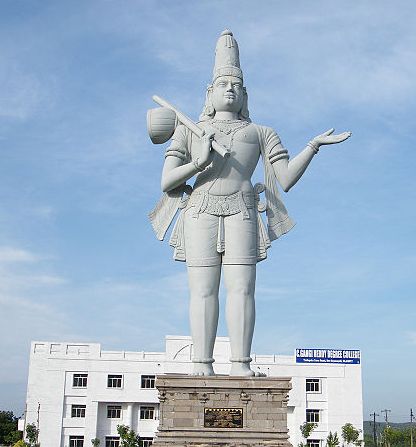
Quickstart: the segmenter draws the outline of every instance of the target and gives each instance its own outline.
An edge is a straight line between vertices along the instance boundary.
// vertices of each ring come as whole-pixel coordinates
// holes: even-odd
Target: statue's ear
[[[245,119],[248,120],[249,120],[248,100],[248,96],[245,86],[243,90],[244,91],[244,95],[242,108],[240,112],[240,116]]]
[[[215,110],[212,103],[212,85],[207,86],[206,97],[204,108],[199,118],[200,122],[201,121],[207,120],[213,117],[215,113]]]

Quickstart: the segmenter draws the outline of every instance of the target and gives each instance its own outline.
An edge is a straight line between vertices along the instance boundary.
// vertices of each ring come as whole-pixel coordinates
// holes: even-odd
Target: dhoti
[[[172,234],[170,244],[175,248],[174,259],[186,262],[188,266],[211,266],[223,264],[233,264],[246,265],[255,264],[267,257],[267,250],[270,246],[270,242],[258,209],[258,195],[254,193],[243,193],[239,192],[229,196],[210,195],[209,193],[194,191],[191,196],[186,206],[181,212]]]

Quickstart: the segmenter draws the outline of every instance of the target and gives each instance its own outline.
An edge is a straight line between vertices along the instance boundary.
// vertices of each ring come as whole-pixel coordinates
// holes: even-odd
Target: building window
[[[141,388],[154,389],[155,387],[155,375],[142,375],[141,378]]]
[[[108,405],[107,408],[107,418],[116,419],[120,419],[121,417],[121,405]]]
[[[84,445],[84,436],[70,436],[69,439],[69,447],[83,447]]]
[[[105,438],[105,447],[119,447],[119,442],[120,444],[119,437],[110,436]]]
[[[320,379],[310,378],[312,379],[306,379],[306,392],[313,392],[315,393],[320,392]]]
[[[319,423],[320,421],[320,410],[312,409],[307,409],[306,412],[306,422],[311,423]]]
[[[152,446],[153,440],[153,438],[140,438],[139,445],[139,447],[148,447]]]
[[[88,374],[84,373],[80,374],[76,374],[76,372],[73,376],[73,387],[82,388],[86,388],[87,386]]]
[[[318,440],[307,440],[307,446],[310,447],[320,447],[321,445],[320,441]]]
[[[122,375],[108,375],[108,377],[107,384],[108,388],[122,388]]]
[[[72,405],[71,408],[71,417],[74,418],[85,418],[86,405]]]
[[[141,406],[140,409],[140,419],[155,419],[155,408],[152,406]]]

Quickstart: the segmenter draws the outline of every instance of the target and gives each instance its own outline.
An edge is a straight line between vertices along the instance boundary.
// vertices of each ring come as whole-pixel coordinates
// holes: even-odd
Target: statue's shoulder
[[[250,124],[246,129],[252,138],[257,138],[260,143],[264,143],[274,136],[278,135],[277,134],[273,128],[266,126],[261,125],[254,123],[250,123]]]
[[[192,139],[192,132],[184,125],[180,123],[179,123],[175,129],[174,133],[172,137],[172,142],[175,142],[181,146],[187,147],[191,145]]]
[[[176,126],[174,133],[174,137],[186,137],[190,131],[189,130],[187,127],[180,123]]]
[[[277,134],[275,130],[273,128],[266,126],[252,123],[256,128],[256,130],[261,137],[263,138],[267,138],[272,135],[275,134]]]
[[[279,136],[273,128],[267,126],[252,124],[257,134],[258,141],[260,146],[269,153],[274,150],[274,148],[281,146],[281,141]]]

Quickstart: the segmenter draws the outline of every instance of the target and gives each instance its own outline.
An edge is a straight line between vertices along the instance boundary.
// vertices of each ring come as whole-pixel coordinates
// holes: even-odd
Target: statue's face
[[[212,105],[217,112],[224,111],[233,112],[237,113],[241,111],[244,99],[244,92],[242,80],[234,76],[221,76],[216,79],[213,86],[212,95]]]

